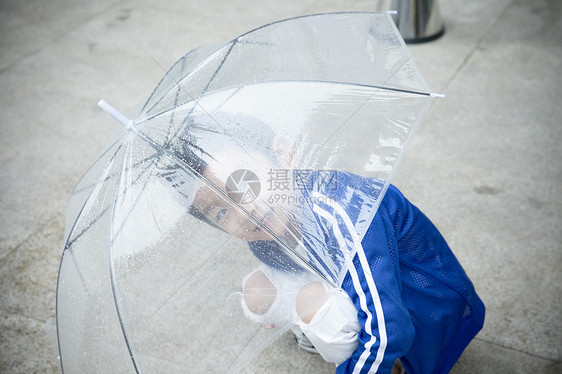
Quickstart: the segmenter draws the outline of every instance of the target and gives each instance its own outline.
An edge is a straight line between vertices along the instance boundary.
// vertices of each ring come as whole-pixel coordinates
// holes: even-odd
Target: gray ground
[[[556,0],[440,1],[441,14],[448,30],[440,40],[410,47],[421,70],[435,92],[445,93],[447,98],[435,101],[409,148],[393,182],[439,226],[466,269],[488,309],[485,328],[470,345],[452,372],[457,373],[562,373],[561,277],[562,145],[562,3]],[[0,371],[12,373],[55,373],[58,369],[54,338],[55,288],[64,230],[65,203],[75,183],[98,154],[117,125],[95,106],[102,97],[118,108],[132,108],[147,94],[171,64],[187,51],[202,44],[223,41],[268,22],[297,15],[341,10],[376,10],[377,1],[342,0],[262,1],[118,1],[108,0],[75,2],[70,0],[32,1],[0,0],[0,24]],[[298,351],[288,334],[271,346],[245,369],[245,373],[331,373],[335,369],[317,356]]]

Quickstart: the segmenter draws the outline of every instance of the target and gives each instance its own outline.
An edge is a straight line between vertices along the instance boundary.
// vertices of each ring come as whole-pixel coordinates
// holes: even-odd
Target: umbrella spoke
[[[157,64],[160,68],[166,72],[164,76],[158,84],[154,89],[146,102],[141,110],[141,113],[147,113],[151,111],[166,98],[166,93],[163,93],[151,107],[147,109],[146,107],[151,101],[167,79],[171,79],[171,76],[169,75],[169,71],[167,71],[153,58],[152,58]],[[175,69],[179,65],[181,65],[181,70],[182,76],[184,71],[187,55],[184,56],[178,60],[170,70],[171,71]],[[175,85],[173,85],[168,89],[171,90],[178,84],[174,81]]]
[[[86,233],[90,229],[105,215],[112,205],[109,205],[104,208],[83,228],[81,232],[75,235],[70,240],[70,235],[66,247],[70,247]],[[147,161],[152,160],[149,166],[145,168],[138,174],[136,178],[130,185],[134,187],[147,171],[151,169],[151,166],[155,165],[158,160],[153,158],[159,153],[157,153],[149,157],[138,163],[139,165]],[[103,181],[104,183],[108,181],[116,175],[118,176],[122,173],[116,173],[111,176],[106,177]],[[131,167],[126,168],[131,170]],[[133,210],[134,206],[130,209]],[[126,190],[123,192],[126,193]]]
[[[389,88],[385,87],[385,84],[391,80],[391,78],[395,76],[412,58],[411,56],[407,59],[387,77],[386,81],[380,86],[374,87],[375,91],[357,107],[357,109],[346,119],[343,122],[335,131],[326,138],[322,144],[322,147],[339,132],[371,99],[382,89],[392,91],[412,94],[419,95],[430,96],[430,93],[417,92],[408,90],[404,90]]]
[[[112,173],[107,176],[101,181],[96,181],[95,183],[78,188],[73,191],[72,195],[88,190],[92,188],[99,183],[106,183],[117,176],[118,173]],[[159,153],[155,153],[143,159],[142,159],[130,166],[128,166],[126,171],[129,169],[133,170],[138,168],[139,167],[143,164],[154,159],[158,154]],[[152,166],[153,164],[152,162],[148,167]]]
[[[76,237],[71,240],[75,228],[81,217],[87,204],[91,201],[95,188],[90,191],[90,192],[84,201],[76,217],[72,227],[69,231],[67,241],[65,245],[65,249],[69,249],[77,239]],[[114,160],[123,146],[123,144],[119,144],[113,155],[111,157],[104,171],[104,174],[107,174]],[[82,236],[93,223],[86,225],[85,229],[78,236]],[[94,223],[105,213],[105,208],[100,215],[94,221]],[[106,180],[106,176],[102,175],[101,180]],[[99,181],[95,186],[100,186]]]
[[[113,240],[110,240],[108,251],[109,265],[109,272],[112,295],[119,323],[124,340],[132,362],[135,372],[139,372],[136,358],[133,352],[125,324],[124,323],[124,317],[121,311],[121,304],[118,297],[117,284],[114,272],[113,253]],[[119,193],[120,181],[124,174],[124,167],[123,167],[121,173],[119,173],[117,182],[115,185],[115,190],[111,206],[112,210],[111,215],[111,222],[115,222],[115,214]],[[114,239],[113,226],[111,226],[111,232],[110,237]],[[131,143],[127,141],[126,150],[130,147]],[[124,159],[127,155],[127,152],[124,153]]]

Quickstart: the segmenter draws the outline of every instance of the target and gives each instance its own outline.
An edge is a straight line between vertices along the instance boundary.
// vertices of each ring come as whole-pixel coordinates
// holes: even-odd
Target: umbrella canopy
[[[373,218],[404,146],[433,98],[388,13],[339,13],[300,17],[266,25],[219,46],[203,47],[188,53],[173,66],[152,93],[137,117],[131,120],[102,103],[127,129],[99,158],[79,182],[70,199],[67,212],[66,242],[60,266],[57,295],[57,320],[62,367],[65,372],[220,372],[237,370],[291,327],[296,316],[269,330],[246,318],[242,304],[242,282],[263,262],[297,279],[316,279],[336,289],[340,285],[354,252],[354,244],[361,240]],[[326,237],[317,204],[328,204],[346,229],[340,242]]]

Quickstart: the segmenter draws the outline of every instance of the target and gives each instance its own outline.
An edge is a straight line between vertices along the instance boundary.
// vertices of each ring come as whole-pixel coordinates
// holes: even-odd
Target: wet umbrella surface
[[[432,95],[387,13],[339,13],[301,17],[274,23],[249,32],[224,45],[205,47],[189,52],[174,65],[157,86],[136,118],[129,120],[104,102],[100,104],[126,126],[126,130],[99,158],[79,182],[70,199],[67,212],[66,242],[60,268],[57,295],[57,323],[63,371],[70,373],[90,372],[197,373],[236,371],[295,324],[296,315],[292,312],[284,323],[268,330],[245,316],[243,281],[265,262],[298,281],[316,280],[337,290],[356,248],[373,218],[405,143],[431,102]],[[338,216],[332,221],[344,228],[341,242],[327,239],[319,214]]]

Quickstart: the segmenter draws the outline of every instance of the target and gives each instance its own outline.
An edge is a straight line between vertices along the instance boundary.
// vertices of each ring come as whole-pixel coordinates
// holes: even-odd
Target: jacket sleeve
[[[415,335],[414,327],[409,313],[402,301],[402,289],[400,281],[398,258],[398,245],[395,233],[395,226],[387,207],[383,202],[354,256],[353,263],[345,277],[342,287],[351,297],[356,307],[361,328],[358,347],[348,360],[338,366],[337,373],[390,373],[395,360],[403,356],[410,348]]]

